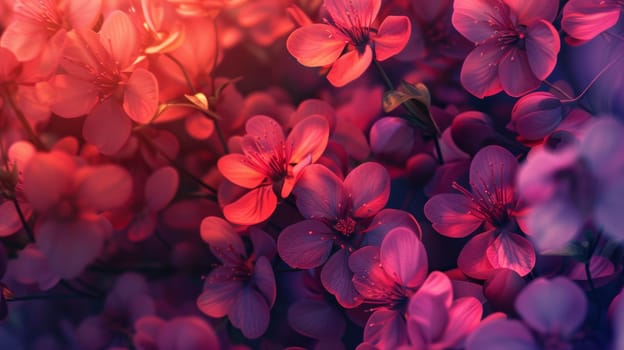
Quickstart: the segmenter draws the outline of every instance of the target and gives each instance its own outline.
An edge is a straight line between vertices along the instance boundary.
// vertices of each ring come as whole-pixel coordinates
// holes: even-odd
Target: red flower
[[[373,27],[381,5],[381,0],[325,0],[324,4],[330,16],[326,24],[311,24],[295,30],[289,37],[287,41],[287,49],[302,65],[310,67],[332,66],[327,77],[330,83],[337,87],[341,87],[361,76],[373,60],[373,53],[376,60],[383,61],[401,52],[406,45],[411,33],[411,24],[407,16],[389,16],[384,19],[378,28]],[[346,46],[347,52],[343,54]]]

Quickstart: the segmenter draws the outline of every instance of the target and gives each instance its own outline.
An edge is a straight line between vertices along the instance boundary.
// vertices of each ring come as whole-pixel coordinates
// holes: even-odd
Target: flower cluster
[[[0,344],[2,349],[361,349],[623,349],[624,345],[624,246],[624,94],[624,33],[622,0],[0,0]]]

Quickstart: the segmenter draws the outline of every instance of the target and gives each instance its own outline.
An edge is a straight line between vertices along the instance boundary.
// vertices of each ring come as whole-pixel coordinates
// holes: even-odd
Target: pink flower
[[[73,118],[87,115],[83,128],[83,135],[86,141],[95,145],[103,154],[113,154],[120,150],[130,136],[133,121],[142,124],[148,123],[154,116],[157,110],[159,97],[157,80],[153,74],[144,68],[136,68],[135,63],[140,53],[140,43],[137,31],[129,16],[120,11],[114,11],[104,21],[99,34],[88,30],[74,30],[68,34],[68,42],[63,53],[62,67],[67,74],[57,74],[52,81],[56,94],[51,108],[54,113],[66,118]]]
[[[276,282],[270,262],[275,253],[275,243],[271,237],[262,231],[254,229],[249,230],[252,250],[248,251],[242,239],[227,221],[217,217],[208,217],[203,220],[200,228],[202,239],[209,244],[211,251],[223,264],[212,270],[205,280],[204,290],[197,300],[197,305],[202,312],[211,317],[223,317],[227,315],[234,326],[240,329],[247,338],[258,338],[265,332],[269,325],[269,313],[276,300]]]
[[[266,116],[258,115],[249,119],[246,124],[246,134],[242,141],[242,148],[243,154],[237,153],[229,154],[220,158],[218,162],[218,168],[225,178],[234,184],[244,189],[242,196],[227,204],[223,208],[224,216],[230,221],[237,224],[249,225],[261,222],[269,218],[276,208],[278,197],[285,198],[289,196],[299,178],[301,171],[308,165],[319,159],[325,149],[329,136],[329,126],[327,120],[320,116],[311,116],[296,124],[289,134],[285,139],[283,129],[276,121]]]
[[[35,148],[29,143],[24,141],[18,141],[11,145],[6,155],[3,155],[0,160],[3,164],[0,165],[0,237],[4,237],[12,235],[22,229],[22,223],[18,213],[16,205],[17,205],[27,220],[31,217],[32,211],[30,206],[24,195],[23,178],[23,172],[26,165],[35,152]]]
[[[71,0],[67,1],[51,0],[19,0],[14,3],[13,18],[0,39],[0,46],[5,47],[13,51],[20,62],[30,61],[37,58],[41,61],[40,68],[48,67],[41,73],[51,73],[56,68],[65,40],[67,32],[72,29],[88,29],[94,25],[99,17],[101,4],[101,0]]]
[[[40,214],[35,229],[35,241],[48,260],[50,269],[63,278],[70,278],[78,276],[86,266],[98,257],[106,240],[112,232],[111,223],[100,213],[122,207],[130,197],[132,182],[130,174],[123,168],[116,165],[86,166],[80,167],[75,159],[64,153],[57,151],[46,153],[38,153],[32,156],[24,170],[24,192],[34,211]]]
[[[382,0],[325,0],[324,4],[330,16],[326,24],[313,24],[302,27],[294,31],[287,40],[287,49],[303,66],[311,67],[332,66],[328,74],[327,78],[331,84],[337,87],[343,86],[356,79],[364,73],[373,59],[383,61],[401,52],[409,40],[411,29],[411,21],[405,16],[387,16],[377,28],[373,27],[381,5]],[[346,47],[347,52],[343,54]]]
[[[527,275],[534,267],[536,258],[534,249],[530,241],[514,231],[518,230],[515,217],[519,209],[518,199],[515,195],[514,182],[518,162],[510,152],[499,146],[487,146],[477,153],[471,163],[469,176],[472,192],[454,183],[454,187],[462,194],[449,193],[436,195],[427,202],[424,208],[425,214],[432,223],[435,230],[448,237],[461,238],[468,236],[477,229],[479,233],[465,245],[458,259],[459,268],[471,278],[486,279],[496,268],[507,268],[515,271],[522,276]]]
[[[584,321],[588,310],[588,305],[584,292],[575,284],[562,276],[549,280],[539,278],[535,280],[520,292],[516,300],[515,307],[523,321],[502,319],[485,322],[468,338],[466,350],[518,349],[535,350],[547,348],[560,349],[573,348],[572,339],[574,333]]]
[[[565,5],[563,9],[563,15],[561,23],[562,29],[574,39],[582,42],[590,40],[594,38],[601,33],[614,26],[618,21],[620,14],[624,8],[623,2],[616,0],[570,0]]]
[[[408,335],[404,316],[409,300],[420,288],[424,290],[434,290],[437,283],[435,274],[427,278],[428,267],[426,250],[416,233],[406,227],[398,227],[387,233],[380,246],[366,246],[353,253],[349,259],[349,267],[353,273],[353,283],[363,300],[364,306],[370,306],[373,312],[370,316],[364,329],[364,341],[380,348],[396,348],[401,345],[406,345],[408,341]]]
[[[542,81],[548,77],[555,67],[560,46],[559,37],[556,30],[551,23],[555,18],[558,8],[558,1],[550,0],[543,1],[535,0],[526,1],[516,0],[458,0],[454,2],[453,24],[458,31],[477,46],[465,59],[461,72],[461,84],[471,93],[480,98],[498,93],[503,90],[511,96],[520,96],[538,87]]]

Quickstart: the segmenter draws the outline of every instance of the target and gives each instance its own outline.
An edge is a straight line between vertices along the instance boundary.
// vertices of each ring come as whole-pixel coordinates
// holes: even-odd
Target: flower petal
[[[321,281],[326,290],[335,296],[339,304],[346,308],[353,308],[360,304],[362,301],[352,282],[353,274],[349,268],[349,255],[345,249],[340,249],[332,255],[322,268],[321,273]]]
[[[166,166],[158,169],[151,174],[146,181],[145,186],[145,201],[148,208],[153,212],[157,212],[165,208],[173,199],[178,188],[179,178],[177,171],[172,167]]]
[[[236,257],[237,260],[247,256],[247,254],[242,240],[238,233],[235,232],[231,224],[221,218],[214,216],[210,216],[203,219],[200,226],[200,234],[202,239],[209,245],[211,252],[223,262],[230,261],[230,257]]]
[[[487,256],[486,252],[489,247],[494,242],[493,231],[488,231],[475,236],[469,241],[465,245],[459,255],[457,263],[462,272],[472,278],[485,280],[490,276],[494,269]]]
[[[269,260],[266,256],[260,256],[256,261],[254,268],[254,272],[253,279],[259,292],[263,295],[267,304],[269,308],[273,306],[276,300],[277,293],[275,277],[273,269]]]
[[[55,90],[53,101],[50,108],[53,113],[65,118],[73,118],[83,116],[91,111],[98,101],[98,92],[96,88],[91,82],[76,78],[69,75],[60,74],[53,77],[51,83]]]
[[[351,198],[353,207],[352,211],[354,216],[360,218],[364,218],[373,216],[383,209],[387,202],[390,194],[390,177],[386,169],[378,163],[374,162],[368,162],[360,165],[351,171],[344,180],[344,187],[346,191]]]
[[[347,205],[346,200],[346,196],[341,179],[326,167],[319,164],[313,164],[306,167],[294,190],[297,207],[302,215],[306,218],[310,218],[336,220],[339,218],[341,207]]]
[[[236,185],[246,188],[252,189],[264,182],[267,177],[266,174],[259,172],[257,168],[253,167],[245,155],[233,153],[221,157],[217,164],[219,170],[223,176]]]
[[[318,267],[324,263],[330,255],[333,244],[333,235],[331,229],[325,224],[320,221],[314,220],[306,220],[296,223],[285,228],[278,237],[277,246],[280,257],[291,267],[306,269]]]
[[[483,0],[457,0],[453,2],[452,23],[456,30],[469,40],[475,43],[480,44],[489,39],[495,33],[490,23],[505,23],[506,18],[509,14],[509,8],[504,4],[497,1],[495,6],[493,1]]]
[[[312,24],[297,29],[291,33],[286,42],[286,46],[290,54],[295,57],[300,64],[309,67],[319,67],[329,65],[336,61],[342,52],[346,44],[345,37],[332,26],[324,24]]]
[[[568,1],[563,8],[563,17],[561,23],[562,29],[571,36],[576,39],[584,41],[590,40],[612,27],[618,22],[621,10],[619,6],[615,3],[611,5],[609,2],[591,1]]]
[[[132,120],[140,124],[147,124],[155,117],[158,108],[159,94],[158,82],[153,74],[145,69],[139,68],[134,71],[127,82],[124,94],[123,108]]]
[[[237,298],[237,302],[233,304],[229,314],[229,318],[233,325],[241,330],[244,336],[250,339],[254,339],[260,337],[267,329],[269,325],[269,308],[265,299],[254,289],[245,286],[241,291]]]
[[[325,0],[323,4],[338,27],[351,28],[358,26],[365,28],[370,27],[378,15],[382,1],[380,0],[362,0],[345,2],[344,0]]]
[[[509,48],[505,53],[500,60],[498,67],[498,74],[502,88],[509,96],[518,97],[538,87],[541,82],[534,74],[529,64],[527,51],[516,48]]]
[[[379,61],[383,61],[401,52],[405,47],[410,38],[411,30],[411,23],[408,17],[404,16],[387,16],[382,22],[374,39],[375,58]]]
[[[465,59],[461,70],[460,79],[463,86],[470,93],[479,98],[496,94],[503,89],[499,75],[498,65],[506,51],[501,50],[499,46],[492,42],[481,45],[472,50]]]
[[[483,312],[483,307],[479,300],[473,297],[464,297],[455,300],[452,305],[449,311],[449,320],[446,326],[443,338],[439,340],[440,348],[464,348],[464,342],[467,336],[475,329],[479,326]]]
[[[557,62],[557,58],[560,48],[560,40],[556,30],[548,21],[540,20],[528,28],[525,42],[528,61],[531,69],[538,80],[545,80],[553,70]]]
[[[85,175],[79,182],[76,195],[78,200],[84,207],[98,211],[104,211],[118,208],[124,204],[129,200],[132,193],[132,177],[126,169],[119,166],[110,164],[95,167],[83,170]]]
[[[528,328],[522,322],[515,320],[497,319],[489,322],[484,322],[480,327],[475,330],[467,340],[466,350],[498,350],[502,349],[513,350],[538,350],[542,348],[536,342]]]
[[[273,191],[271,186],[261,186],[248,192],[234,202],[228,204],[223,207],[223,213],[226,218],[233,223],[244,225],[251,225],[259,223],[268,219],[273,213],[277,206],[277,197]]]
[[[329,123],[325,117],[316,115],[308,117],[297,123],[287,137],[287,142],[292,144],[292,153],[290,159],[291,163],[298,163],[307,158],[311,158],[311,162],[316,162],[321,156],[325,150],[329,137]]]
[[[534,329],[543,334],[555,334],[567,337],[571,335],[584,321],[588,310],[588,304],[585,294],[575,283],[564,277],[557,277],[551,280],[540,278],[533,281],[519,293],[515,304],[516,310],[522,317],[526,323]]]
[[[121,150],[128,140],[132,131],[132,124],[128,116],[118,103],[112,97],[96,105],[87,117],[83,126],[83,135],[86,141],[96,146],[100,152],[106,155],[112,155]]]
[[[332,66],[327,76],[328,81],[335,87],[341,87],[360,77],[368,68],[372,60],[372,50],[370,46],[366,45],[363,52],[361,53],[357,50],[351,50],[337,59]]]
[[[73,183],[73,178],[76,167],[74,160],[65,153],[55,152],[49,153],[39,153],[32,156],[25,169],[23,177],[24,193],[27,199],[30,203],[33,209],[45,212],[58,203],[63,195],[67,192],[71,190]]]
[[[398,312],[392,310],[378,309],[370,316],[364,329],[364,341],[373,344],[380,349],[395,349],[402,345],[406,345],[408,340],[405,322],[402,315]]]
[[[442,193],[434,196],[428,200],[424,207],[424,213],[428,220],[432,222],[432,227],[439,233],[445,236],[453,238],[462,238],[467,236],[472,233],[481,226],[484,221],[471,213],[471,200],[464,195],[452,193]]]
[[[231,267],[220,266],[212,270],[206,279],[203,292],[199,296],[197,300],[197,305],[200,311],[209,316],[217,318],[222,317],[228,314],[238,298],[243,285],[242,281],[231,278]]]
[[[115,63],[119,68],[124,69],[130,66],[139,50],[139,40],[136,28],[127,14],[119,10],[115,10],[106,17],[99,32],[101,45],[106,49]]]
[[[504,1],[518,18],[518,23],[525,25],[531,25],[533,22],[543,20],[550,22],[554,21],[559,9],[559,4],[555,1],[529,0],[504,0]]]
[[[486,253],[490,262],[495,269],[500,268],[504,268],[512,270],[516,272],[522,277],[530,273],[535,265],[536,259],[535,251],[531,242],[518,234],[507,232],[501,232],[498,236],[487,249]]]
[[[420,286],[427,276],[428,268],[427,255],[424,246],[417,235],[409,229],[401,227],[397,227],[389,232],[382,242],[380,250],[380,261],[384,269],[388,275],[392,276],[399,285],[409,287],[416,287]]]

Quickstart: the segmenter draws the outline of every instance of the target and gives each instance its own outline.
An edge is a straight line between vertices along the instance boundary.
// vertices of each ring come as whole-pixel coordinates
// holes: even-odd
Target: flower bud
[[[539,140],[550,134],[559,124],[562,119],[562,102],[550,92],[540,92],[542,91],[528,94],[518,100],[514,106],[512,111],[511,118],[508,128],[515,131],[523,138],[530,140]]]

